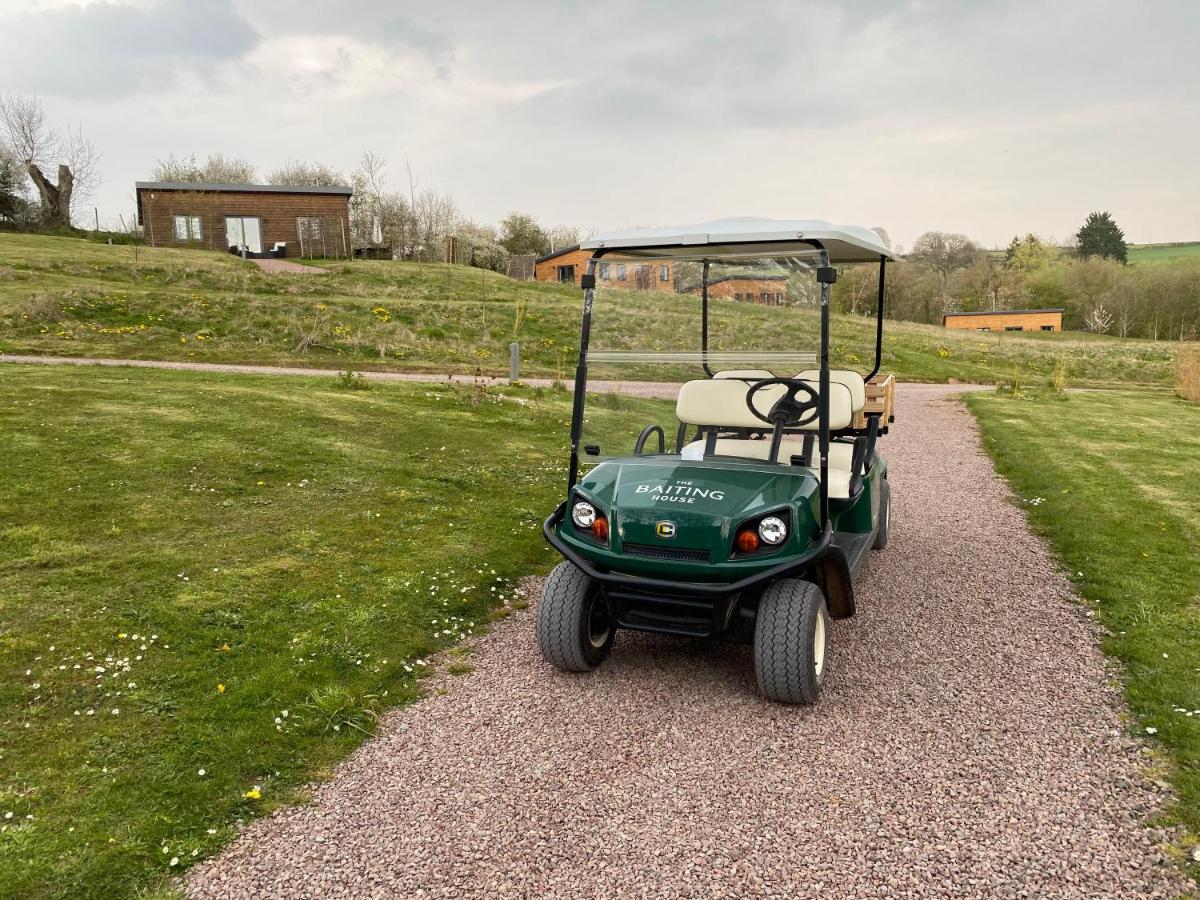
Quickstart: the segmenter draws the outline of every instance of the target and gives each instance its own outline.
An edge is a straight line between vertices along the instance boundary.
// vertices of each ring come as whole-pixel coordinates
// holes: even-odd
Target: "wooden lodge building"
[[[975,330],[984,332],[995,331],[1040,331],[1061,332],[1064,310],[1060,308],[1043,309],[979,311],[945,313],[941,324],[946,328]]]
[[[635,289],[676,292],[674,263],[670,261],[635,260],[611,257],[601,260],[597,267],[597,286],[631,290]],[[577,244],[539,257],[534,262],[535,280],[542,283],[562,283],[579,285],[593,251],[580,249]]]
[[[324,186],[320,187],[240,184],[200,184],[172,182],[136,182],[137,219],[148,245],[160,247],[193,247],[227,251],[253,257],[349,257],[352,251],[349,215],[350,186]]]
[[[736,302],[754,303],[766,305],[785,305],[787,297],[787,275],[739,275],[735,274],[720,277],[709,281],[708,292],[710,298],[730,299]],[[698,286],[690,289],[690,293],[700,294],[702,288]]]

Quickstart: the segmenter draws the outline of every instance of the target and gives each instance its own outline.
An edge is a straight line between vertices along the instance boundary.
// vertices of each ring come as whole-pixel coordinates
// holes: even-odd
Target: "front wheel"
[[[602,663],[611,650],[615,632],[615,626],[607,600],[598,584],[570,562],[565,561],[556,566],[547,579],[537,610],[536,633],[539,648],[546,661],[562,670],[580,672],[590,671]]]
[[[756,673],[760,692],[769,699],[784,703],[813,704],[818,700],[825,675],[830,625],[830,619],[824,595],[816,584],[796,579],[784,579],[767,586],[760,599],[755,622],[754,644]]]

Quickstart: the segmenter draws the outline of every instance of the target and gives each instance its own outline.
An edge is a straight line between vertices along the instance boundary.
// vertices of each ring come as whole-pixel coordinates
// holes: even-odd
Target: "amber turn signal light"
[[[747,553],[751,553],[757,550],[760,542],[758,534],[753,530],[747,529],[738,533],[735,543],[739,552]]]
[[[609,536],[609,525],[606,518],[598,514],[592,527],[593,534],[601,541],[607,541]]]

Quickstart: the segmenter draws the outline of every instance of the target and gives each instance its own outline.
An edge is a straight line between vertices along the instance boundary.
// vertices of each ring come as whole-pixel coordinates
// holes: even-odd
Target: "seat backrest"
[[[830,369],[829,376],[831,384],[842,384],[850,391],[852,399],[852,412],[861,412],[865,406],[866,400],[865,381],[860,374],[852,370],[846,370]],[[819,383],[820,370],[810,369],[798,373],[795,377],[815,384]]]
[[[769,371],[761,369],[746,369],[744,370],[730,370],[720,371],[713,374],[712,378],[720,379],[762,380],[776,377]]]
[[[692,425],[758,429],[765,430],[772,427],[752,414],[746,400],[749,387],[746,382],[729,378],[717,379],[690,380],[681,387],[677,402],[677,416],[681,422]],[[843,384],[831,381],[829,398],[830,428],[836,430],[848,427],[851,423],[853,398],[850,389]],[[786,394],[787,388],[783,385],[771,385],[755,394],[755,405],[765,416],[779,398]],[[805,431],[818,431],[818,422],[815,420],[798,428]],[[808,382],[813,389],[817,389],[817,382]]]

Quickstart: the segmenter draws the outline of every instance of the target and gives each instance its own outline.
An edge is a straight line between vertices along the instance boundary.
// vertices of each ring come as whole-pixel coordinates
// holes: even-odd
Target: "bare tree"
[[[377,247],[385,243],[385,221],[391,217],[391,199],[385,194],[386,176],[386,161],[370,151],[364,151],[359,164],[351,179],[353,191],[351,202],[351,231],[354,243],[359,247]]]
[[[580,232],[578,228],[571,226],[559,225],[546,230],[546,235],[549,240],[551,253],[580,243]]]
[[[77,203],[86,201],[94,192],[98,178],[99,152],[78,128],[61,133],[48,124],[44,109],[37,98],[14,95],[0,96],[0,121],[7,135],[11,150],[20,161],[27,175],[37,189],[42,223],[48,227],[70,226],[72,211]],[[51,181],[44,170],[57,164],[57,181]]]
[[[68,127],[62,139],[62,156],[73,177],[73,188],[69,201],[69,213],[73,216],[82,208],[86,207],[94,197],[100,181],[99,170],[99,161],[100,155],[94,144],[83,136],[81,128],[72,129]]]
[[[253,166],[244,159],[228,157],[218,153],[209,155],[203,164],[198,163],[195,155],[177,158],[173,153],[157,161],[153,174],[154,181],[183,183],[250,184],[255,182],[256,174]]]
[[[1090,311],[1085,320],[1085,325],[1088,330],[1098,334],[1102,334],[1107,333],[1113,322],[1113,318],[1112,314],[1108,312],[1103,304],[1099,303]]]
[[[321,163],[289,160],[285,165],[275,170],[267,176],[267,183],[275,185],[304,186],[319,187],[345,185],[345,180],[342,174],[334,169]]]
[[[979,248],[972,240],[960,234],[931,231],[920,236],[914,244],[909,255],[910,259],[938,272],[944,280],[954,271],[970,264],[979,252]]]

